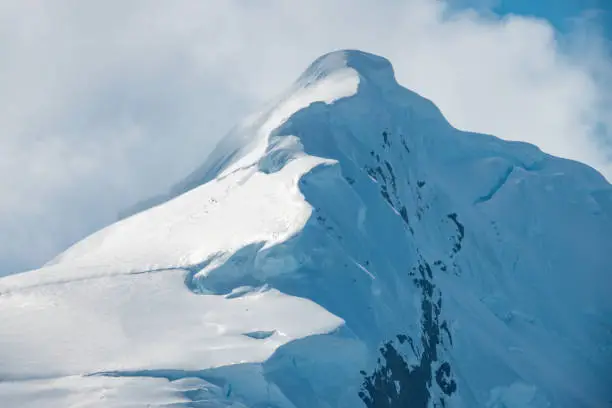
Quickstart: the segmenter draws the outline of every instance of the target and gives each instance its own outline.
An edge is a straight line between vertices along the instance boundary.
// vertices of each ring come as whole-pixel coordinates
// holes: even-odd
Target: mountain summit
[[[315,60],[299,79],[298,83],[304,85],[311,84],[316,81],[328,77],[346,69],[352,69],[361,81],[369,82],[379,87],[397,87],[393,68],[390,62],[386,59],[382,57],[360,51],[352,50],[346,50],[328,53]]]
[[[604,406],[610,399],[612,349],[610,279],[612,256],[612,188],[600,174],[583,164],[550,156],[533,146],[453,129],[433,103],[398,85],[388,60],[358,51],[338,51],[318,58],[280,99],[243,122],[224,138],[202,166],[168,192],[132,210],[133,214],[79,242],[39,270],[0,279],[0,400],[5,406],[139,406],[321,408],[388,407],[554,407]]]

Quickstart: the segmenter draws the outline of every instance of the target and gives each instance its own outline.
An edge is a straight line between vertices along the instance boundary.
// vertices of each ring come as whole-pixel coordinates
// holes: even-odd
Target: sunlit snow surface
[[[612,399],[612,299],[612,188],[597,172],[581,164],[548,156],[533,146],[454,130],[432,103],[396,84],[389,61],[357,51],[335,52],[319,58],[281,99],[235,128],[214,151],[205,164],[166,195],[154,199],[159,204],[116,223],[74,245],[42,269],[0,279],[0,407],[84,407],[129,406],[306,408],[319,407],[554,407],[607,406]]]

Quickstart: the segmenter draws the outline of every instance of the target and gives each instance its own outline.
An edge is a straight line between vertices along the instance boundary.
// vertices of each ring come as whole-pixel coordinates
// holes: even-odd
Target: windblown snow
[[[339,407],[603,407],[612,402],[612,268],[612,187],[600,174],[585,165],[547,155],[534,146],[453,129],[433,103],[397,84],[390,63],[383,58],[358,51],[337,51],[318,58],[280,99],[235,128],[217,147],[202,166],[170,191],[131,211],[135,213],[77,243],[41,269],[0,279],[0,407],[261,407],[288,408]]]

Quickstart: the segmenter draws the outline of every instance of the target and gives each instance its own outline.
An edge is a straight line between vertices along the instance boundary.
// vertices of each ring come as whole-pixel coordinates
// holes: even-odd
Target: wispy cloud
[[[442,2],[431,0],[388,1],[352,0],[293,2],[270,0],[254,3],[241,0],[214,2],[187,0],[179,2],[130,0],[97,2],[32,0],[24,2],[14,0],[0,4],[0,208],[0,274],[37,266],[76,240],[113,220],[117,212],[135,201],[161,191],[202,161],[214,143],[242,116],[287,87],[314,58],[333,49],[356,48],[386,56],[394,62],[400,83],[434,100],[456,127],[532,142],[551,153],[584,161],[611,175],[609,140],[612,126],[610,103],[610,57],[604,37],[584,23],[570,34],[559,38],[545,21],[518,17],[501,19],[473,11],[452,11]]]

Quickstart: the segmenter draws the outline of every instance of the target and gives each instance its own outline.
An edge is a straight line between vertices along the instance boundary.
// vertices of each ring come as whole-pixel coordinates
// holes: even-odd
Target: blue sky
[[[559,32],[564,33],[571,31],[576,18],[583,18],[590,14],[591,24],[597,24],[599,28],[606,32],[608,37],[612,36],[612,1],[608,0],[452,0],[457,7],[469,7],[481,10],[487,10],[501,16],[512,14],[535,17],[545,19],[551,23]]]
[[[544,18],[551,22],[555,27],[561,31],[567,31],[571,29],[572,19],[582,16],[586,13],[593,11],[600,13],[596,20],[606,30],[612,29],[609,25],[610,21],[610,17],[609,13],[611,9],[609,0],[503,0],[499,0],[498,4],[493,7],[493,11],[502,15],[510,13],[525,15],[532,15],[540,18]]]

